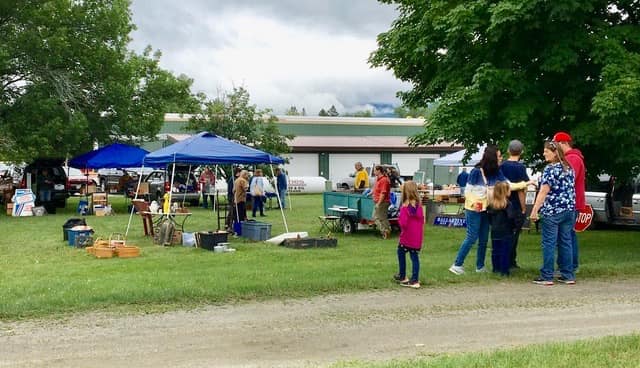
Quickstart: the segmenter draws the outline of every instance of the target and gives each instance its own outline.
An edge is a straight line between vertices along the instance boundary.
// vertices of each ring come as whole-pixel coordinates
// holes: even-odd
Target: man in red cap
[[[584,158],[580,150],[573,147],[573,142],[571,136],[565,132],[558,132],[553,136],[553,141],[557,143],[559,147],[563,152],[567,160],[574,171],[575,176],[574,187],[575,185],[576,205],[576,215],[586,207],[585,190],[585,171]],[[576,272],[579,266],[578,259],[578,245],[575,230],[572,229],[572,240],[573,264],[574,272]]]

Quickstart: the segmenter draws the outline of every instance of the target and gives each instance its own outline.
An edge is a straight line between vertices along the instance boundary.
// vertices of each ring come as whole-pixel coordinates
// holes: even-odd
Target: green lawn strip
[[[3,217],[0,221],[0,230],[3,235],[0,241],[0,319],[7,320],[49,316],[81,311],[112,309],[152,311],[251,300],[311,296],[321,294],[357,292],[398,287],[390,280],[397,267],[395,249],[397,240],[381,240],[373,230],[348,235],[334,234],[338,239],[338,248],[298,250],[237,238],[230,239],[231,244],[238,252],[219,254],[195,248],[157,246],[142,234],[142,224],[137,214],[133,217],[127,243],[142,247],[142,257],[129,259],[95,259],[83,250],[71,248],[62,239],[62,226],[68,218],[74,217],[78,197],[70,199],[66,208],[53,215],[23,218]],[[590,231],[580,235],[582,267],[577,279],[635,278],[640,275],[639,235],[637,231],[607,231]],[[443,287],[453,284],[493,283],[502,278],[496,275],[475,273],[475,247],[465,262],[468,274],[459,278],[447,271],[465,234],[464,229],[443,228],[428,225],[425,230],[424,250],[421,254],[421,280],[424,288]],[[292,196],[293,210],[286,212],[289,231],[307,231],[312,236],[320,236],[317,217],[322,214],[322,195]],[[522,234],[519,255],[521,269],[507,282],[528,282],[537,275],[541,260],[539,234],[534,231]],[[129,222],[123,197],[109,196],[117,215],[105,217],[86,216],[87,223],[95,229],[97,235],[107,239],[111,233],[124,233]],[[217,230],[216,212],[192,207],[193,214],[184,225],[187,231]],[[279,212],[271,209],[262,220],[272,223],[272,235],[284,233],[284,225]],[[490,265],[490,249],[486,261]]]
[[[534,345],[518,348],[475,353],[441,354],[409,360],[397,360],[380,363],[358,361],[342,362],[332,365],[333,368],[357,368],[361,367],[376,368],[444,368],[472,367],[477,368],[488,367],[495,368],[528,367],[535,368],[542,367],[567,368],[618,367],[640,367],[640,335],[620,336],[614,336],[596,339],[591,339],[574,342]]]

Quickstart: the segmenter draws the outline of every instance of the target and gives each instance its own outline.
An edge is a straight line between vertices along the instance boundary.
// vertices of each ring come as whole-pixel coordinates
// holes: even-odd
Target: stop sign
[[[593,218],[593,214],[594,216],[593,210],[591,206],[587,204],[585,208],[579,211],[578,211],[576,220],[574,228],[576,232],[581,232],[587,229],[591,225]]]

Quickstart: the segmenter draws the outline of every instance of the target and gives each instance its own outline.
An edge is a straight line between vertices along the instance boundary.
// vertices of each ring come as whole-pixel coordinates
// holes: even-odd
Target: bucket
[[[242,235],[242,223],[240,222],[234,222],[233,225],[233,229],[235,234],[238,236]]]
[[[68,240],[68,231],[73,227],[81,225],[86,226],[86,222],[85,219],[81,218],[69,218],[62,227],[63,229],[63,240],[66,241]]]
[[[89,236],[93,233],[93,229],[89,226],[85,226],[79,225],[81,226],[76,226],[72,228],[68,231],[68,245],[73,246],[75,246],[75,237],[81,234],[85,236]]]

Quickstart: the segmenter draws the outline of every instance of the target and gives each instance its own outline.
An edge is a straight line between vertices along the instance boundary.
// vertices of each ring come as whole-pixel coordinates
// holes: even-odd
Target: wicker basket
[[[138,257],[140,254],[140,248],[136,246],[123,246],[115,249],[116,255],[121,258],[129,258]]]
[[[94,240],[93,248],[109,248],[110,246],[109,241],[99,237]]]
[[[111,248],[94,248],[93,253],[96,258],[111,258],[115,255],[115,250]]]
[[[94,249],[96,249],[92,246],[88,247],[86,247],[86,249],[87,253],[93,255],[94,253]]]
[[[125,239],[123,234],[119,233],[112,233],[109,238],[109,244],[112,248],[116,248],[125,247]]]

